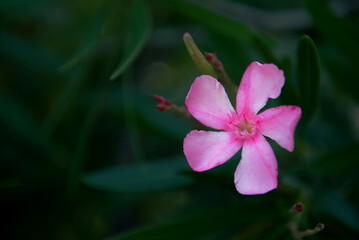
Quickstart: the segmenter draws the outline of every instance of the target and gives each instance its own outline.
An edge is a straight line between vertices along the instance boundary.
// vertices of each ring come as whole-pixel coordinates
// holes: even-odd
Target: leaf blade
[[[319,56],[316,47],[314,43],[309,36],[303,36],[300,40],[298,45],[297,56],[297,70],[299,82],[299,87],[303,113],[303,117],[304,121],[309,121],[313,116],[317,109],[319,100],[320,76],[320,69]]]
[[[348,20],[337,15],[329,5],[328,1],[322,0],[313,1],[309,0],[305,0],[304,5],[310,14],[314,24],[324,39],[334,47],[334,55],[323,58],[328,70],[331,74],[336,85],[340,87],[352,96],[355,100],[359,101],[357,90],[359,86],[358,81],[352,81],[352,79],[357,77],[357,67],[359,64],[358,55],[359,57],[359,48],[356,46],[359,41],[359,28],[355,23]],[[337,68],[336,63],[339,63],[340,67],[339,74]]]
[[[40,149],[46,153],[49,153],[53,146],[46,139],[44,133],[39,125],[35,120],[33,115],[28,111],[24,105],[12,97],[8,95],[4,94],[0,94],[0,118],[1,128],[3,128],[10,134],[15,136],[31,145],[36,147]]]
[[[87,30],[87,33],[86,33],[84,38],[76,51],[70,59],[59,67],[59,71],[62,72],[68,72],[90,56],[93,51],[98,43],[102,26],[103,26],[104,20],[104,14],[102,9],[100,9],[97,14],[93,17],[93,21],[92,22]]]
[[[330,215],[345,225],[358,232],[359,232],[359,215],[356,210],[351,203],[346,200],[340,193],[336,192],[330,192],[326,194],[320,199],[318,209]]]
[[[191,1],[183,0],[170,0],[165,2],[174,10],[184,15],[194,19],[206,25],[213,30],[218,33],[229,38],[239,42],[247,44],[253,44],[260,52],[267,62],[276,62],[276,58],[273,52],[270,47],[270,43],[272,43],[275,41],[268,34],[264,34],[256,29],[243,23],[236,19],[217,10],[202,4]]]
[[[177,174],[181,171],[189,168],[185,159],[182,157],[180,158],[167,159],[164,161],[160,161],[144,165],[121,166],[104,169],[92,173],[86,174],[83,178],[83,183],[86,185],[96,189],[113,192],[143,192],[163,190],[184,186],[192,182],[188,176]]]
[[[149,37],[150,33],[151,26],[150,22],[151,22],[149,15],[147,11],[148,11],[143,1],[133,1],[133,14],[129,14],[132,18],[130,22],[131,22],[131,28],[129,31],[129,37],[127,45],[126,50],[121,60],[116,68],[112,74],[111,73],[110,80],[112,81],[118,78],[133,62],[142,50]]]
[[[157,224],[153,224],[136,228],[135,229],[106,238],[106,240],[131,240],[168,239],[168,236],[176,236],[175,239],[212,239],[214,235],[235,230],[238,231],[242,227],[252,223],[258,222],[258,218],[266,222],[271,222],[271,225],[275,225],[278,215],[273,213],[275,209],[260,209],[263,210],[260,215],[254,212],[254,208],[258,209],[258,206],[254,207],[249,205],[244,206],[240,205],[229,204],[229,205],[218,207],[213,207],[209,209],[202,209],[176,218],[176,219]],[[247,217],[243,218],[237,217],[244,213]],[[218,240],[223,238],[214,238]]]

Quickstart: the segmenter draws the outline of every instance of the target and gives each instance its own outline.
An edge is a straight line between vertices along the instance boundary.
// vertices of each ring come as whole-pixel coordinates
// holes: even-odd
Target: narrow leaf
[[[127,44],[125,44],[125,51],[123,56],[115,71],[111,74],[110,80],[114,80],[120,76],[133,62],[142,50],[150,34],[150,23],[151,21],[149,16],[148,11],[143,1],[138,0],[134,0],[132,7],[132,14],[128,15],[131,17],[130,21],[130,28],[128,33],[129,37],[127,40]]]
[[[358,167],[355,167],[358,160],[359,152],[359,144],[356,143],[336,150],[331,151],[325,154],[312,163],[310,170],[314,175],[322,176],[326,177],[355,176],[358,170]],[[340,159],[340,162],[337,160]]]
[[[57,72],[57,67],[59,66],[60,60],[54,55],[53,55],[40,46],[34,44],[27,39],[6,32],[0,31],[0,56],[2,59],[6,59],[6,62],[14,63],[17,68],[21,68],[22,71],[26,73],[28,72],[37,74],[37,76],[44,76],[55,75]]]
[[[303,118],[306,122],[313,116],[317,108],[319,99],[320,77],[320,70],[319,57],[315,45],[311,39],[307,36],[303,36],[300,40],[298,45],[297,64],[297,70],[299,82],[300,96],[303,113]]]
[[[140,131],[138,127],[138,123],[137,114],[139,108],[136,103],[134,84],[133,85],[132,67],[123,75],[123,79],[121,83],[122,91],[123,114],[129,139],[129,142],[132,148],[133,156],[136,162],[140,164],[145,162],[145,158],[144,149],[140,137]]]
[[[187,176],[179,174],[180,171],[190,168],[184,158],[175,158],[173,159],[167,159],[164,161],[158,161],[139,166],[137,165],[113,167],[86,174],[83,179],[84,184],[97,189],[113,192],[139,192],[154,191],[174,188],[186,185],[191,183],[191,179]]]
[[[34,116],[28,111],[26,107],[16,100],[9,96],[4,94],[0,94],[0,124],[1,128],[5,130],[9,134],[14,136],[29,144],[38,148],[39,149],[48,153],[51,148],[50,143],[46,139],[44,133],[41,128],[39,124],[35,121]]]
[[[237,41],[244,43],[248,45],[253,44],[260,52],[264,57],[266,62],[276,62],[275,55],[272,51],[269,45],[271,41],[273,44],[273,39],[266,35],[234,18],[206,5],[197,2],[184,0],[169,0],[165,2],[173,9],[173,10],[198,21],[206,25],[210,28],[218,33]]]
[[[80,88],[80,86],[84,80],[84,70],[80,69],[73,74],[71,76],[67,84],[64,89],[59,96],[47,116],[44,122],[43,126],[46,136],[48,137],[52,134],[64,113],[71,105]]]
[[[342,55],[339,55],[337,50],[328,48],[322,51],[323,53],[323,63],[326,67],[326,71],[327,70],[331,76],[331,78],[338,90],[345,92],[350,94],[352,98],[359,102],[359,95],[357,89],[359,89],[359,81],[356,80],[357,75],[356,68],[357,65],[349,59]]]
[[[84,38],[80,44],[75,54],[70,59],[59,68],[60,72],[66,72],[72,69],[77,65],[90,56],[94,49],[97,43],[100,36],[101,27],[102,27],[104,20],[104,15],[101,9],[100,9],[96,16],[93,17],[93,21],[90,25]]]
[[[0,181],[0,187],[1,191],[3,189],[10,189],[23,187],[23,181],[19,178],[12,178],[8,179],[5,179]]]
[[[173,114],[164,114],[154,108],[153,101],[152,97],[141,94],[137,91],[132,92],[133,96],[136,100],[136,109],[132,106],[128,106],[129,102],[124,100],[123,91],[115,86],[106,91],[106,107],[109,112],[119,121],[125,121],[126,117],[124,115],[125,111],[132,111],[138,114],[136,117],[139,125],[149,131],[154,132],[160,136],[170,140],[175,141],[179,143],[182,142],[187,133],[191,130],[189,122],[185,119],[179,118]]]
[[[202,209],[176,218],[176,219],[165,222],[137,228],[108,238],[105,240],[149,240],[151,239],[162,240],[173,239],[213,239],[214,236],[222,232],[230,232],[242,230],[249,224],[256,222],[260,219],[264,221],[271,221],[273,226],[274,225],[278,215],[273,213],[274,209],[267,208],[263,209],[264,206],[259,206],[253,207],[234,205],[230,204],[223,207],[216,207],[209,209]],[[259,210],[261,214],[255,214]],[[224,239],[222,238],[214,238],[217,239]],[[245,217],[238,217],[240,216],[247,216]]]
[[[353,98],[359,101],[357,90],[359,87],[359,81],[354,80],[357,76],[357,66],[359,66],[359,50],[358,46],[359,38],[359,30],[358,25],[348,19],[338,16],[330,6],[329,1],[323,0],[304,0],[305,6],[308,10],[312,18],[313,22],[320,34],[322,39],[325,39],[325,42],[330,43],[330,47],[334,46],[334,50],[332,56],[328,56],[325,62],[327,66],[328,71],[333,75],[334,81],[337,85],[347,92],[351,94]],[[342,66],[337,67],[337,63]]]
[[[359,216],[357,211],[356,210],[343,196],[336,192],[330,192],[323,196],[318,202],[319,204],[318,209],[330,215],[344,224],[349,227],[358,232],[359,232]]]
[[[305,0],[304,2],[306,7],[309,11],[315,25],[323,36],[326,41],[330,42],[348,58],[354,63],[358,66],[359,60],[358,58],[359,54],[359,49],[357,45],[359,41],[359,30],[358,26],[351,22],[347,19],[337,16],[331,8],[327,0],[318,0],[314,1],[310,0]]]
[[[79,182],[80,184],[80,175],[82,175],[83,167],[85,163],[85,160],[88,155],[88,149],[92,131],[97,119],[100,108],[100,97],[102,96],[100,88],[98,86],[97,91],[98,91],[89,105],[88,111],[85,117],[78,137],[76,149],[73,161],[71,163],[69,171],[68,186],[68,194],[72,197],[77,193]]]
[[[45,4],[50,2],[54,2],[56,0],[1,0],[0,3],[0,15],[1,17],[6,16],[10,16],[18,14],[28,13],[34,11],[32,10],[42,4]]]

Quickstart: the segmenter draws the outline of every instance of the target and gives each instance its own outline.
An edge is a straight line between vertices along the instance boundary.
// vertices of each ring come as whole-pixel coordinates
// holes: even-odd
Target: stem
[[[180,107],[174,104],[173,105],[171,109],[168,109],[176,114],[181,116],[185,118],[190,118],[192,116],[187,109],[183,106]]]
[[[230,91],[231,95],[234,97],[236,97],[237,91],[238,90],[236,86],[229,77],[225,70],[223,68],[223,70],[220,74],[219,81],[223,83],[223,84],[227,86]]]
[[[304,237],[313,235],[323,230],[325,226],[323,225],[325,224],[320,223],[319,222],[315,228],[311,230],[309,229],[302,232],[300,232],[300,237]]]
[[[299,202],[293,206],[290,211],[291,214],[290,219],[288,225],[289,229],[292,234],[292,235],[295,240],[301,240],[305,237],[313,235],[323,230],[324,228],[324,224],[320,223],[318,223],[316,227],[313,229],[309,229],[302,232],[299,231],[298,227],[299,217],[300,217],[299,213],[303,211],[303,204]]]
[[[205,55],[207,60],[213,67],[216,70],[217,76],[218,81],[220,82],[228,88],[229,88],[230,94],[233,98],[233,100],[236,96],[237,90],[237,88],[229,77],[223,66],[222,62],[218,59],[216,53],[211,53],[205,52]]]

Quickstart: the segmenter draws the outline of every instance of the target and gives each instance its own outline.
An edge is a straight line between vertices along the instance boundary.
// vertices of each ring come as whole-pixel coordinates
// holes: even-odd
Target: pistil
[[[253,125],[253,122],[246,119],[242,119],[242,120],[238,122],[233,126],[235,126],[234,131],[237,137],[241,139],[247,139],[253,137],[256,133],[256,127],[254,123]]]

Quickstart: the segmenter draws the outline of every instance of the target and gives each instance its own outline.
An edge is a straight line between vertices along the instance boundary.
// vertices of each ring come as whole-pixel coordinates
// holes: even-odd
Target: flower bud
[[[300,202],[299,202],[294,205],[293,206],[291,210],[294,212],[299,213],[303,211],[304,207],[302,203]]]
[[[168,110],[172,105],[171,101],[168,100],[163,97],[164,96],[153,95],[154,100],[158,103],[155,107],[157,110],[162,111]]]
[[[183,36],[183,39],[189,53],[192,59],[202,73],[206,75],[209,75],[216,78],[217,76],[216,72],[211,65],[207,60],[202,53],[198,48],[189,33],[185,33]]]

